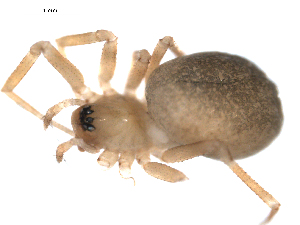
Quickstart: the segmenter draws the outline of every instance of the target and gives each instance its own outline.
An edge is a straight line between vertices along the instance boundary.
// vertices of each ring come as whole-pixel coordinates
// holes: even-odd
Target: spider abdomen
[[[281,128],[283,118],[281,106],[276,87],[257,66],[244,58],[224,53],[208,52],[179,57],[163,64],[153,71],[149,78],[146,89],[146,96],[149,114],[159,127],[163,129],[173,141],[183,144],[189,144],[206,140],[220,140],[228,146],[234,158],[241,158],[252,155],[266,147],[278,134]]]

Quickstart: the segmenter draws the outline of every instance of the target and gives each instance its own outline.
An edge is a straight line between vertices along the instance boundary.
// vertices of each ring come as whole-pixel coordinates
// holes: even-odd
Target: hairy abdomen
[[[151,74],[146,87],[146,95],[149,113],[152,118],[168,135],[170,139],[181,144],[188,144],[206,140],[218,140],[227,144],[234,158],[243,158],[254,154],[266,147],[279,133],[283,119],[281,106],[276,87],[259,68],[244,58],[224,53],[211,52],[209,53],[199,53],[174,59],[162,65]]]

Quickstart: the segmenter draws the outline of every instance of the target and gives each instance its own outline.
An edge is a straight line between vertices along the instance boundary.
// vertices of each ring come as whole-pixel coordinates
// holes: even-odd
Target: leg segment
[[[136,90],[139,86],[141,82],[144,77],[147,70],[150,58],[151,57],[148,51],[144,49],[143,50],[134,52],[133,55],[132,66],[130,71],[129,74],[125,88],[125,94],[129,94],[134,95]]]
[[[150,175],[158,179],[173,183],[175,182],[184,181],[188,179],[183,173],[171,167],[161,163],[153,162],[149,162],[144,165],[143,166],[144,170]]]
[[[45,131],[47,129],[51,122],[53,117],[58,114],[61,110],[67,107],[76,105],[80,106],[85,104],[86,103],[84,100],[78,99],[67,99],[55,105],[49,109],[48,110],[46,114],[43,119]]]
[[[82,45],[86,44],[90,44],[104,41],[111,40],[115,39],[116,38],[114,34],[112,32],[104,30],[98,30],[100,31],[84,33],[82,34],[70,35],[62,37],[56,40],[56,44],[57,42],[59,52],[64,56],[66,56],[65,53],[65,47],[72,46]]]
[[[199,142],[192,144],[179,146],[166,150],[163,154],[161,158],[163,162],[169,163],[180,162],[199,156],[203,156],[207,151],[211,151],[213,147],[213,145],[209,142]]]
[[[131,167],[134,161],[135,157],[135,152],[133,151],[128,151],[121,153],[119,160],[119,171],[121,176],[126,179],[131,178],[130,173],[131,175]]]
[[[83,76],[77,68],[70,62],[61,55],[49,42],[41,41],[33,45],[27,55],[23,59],[19,65],[11,75],[6,82],[1,91],[8,95],[9,97],[26,110],[30,112],[42,120],[43,115],[21,98],[13,92],[14,89],[24,77],[29,70],[33,65],[41,53],[43,53],[45,57],[49,62],[63,77],[70,85],[75,93],[76,93],[81,97],[85,99],[93,95],[84,84]],[[73,135],[73,132],[67,128],[53,121],[53,125],[71,135]]]
[[[174,53],[176,57],[183,56],[184,54],[175,43],[172,37],[168,36],[167,36],[162,39],[160,39],[153,52],[150,63],[148,67],[147,73],[146,73],[145,77],[146,83],[148,79],[153,70],[157,68],[159,65],[168,48]]]
[[[48,61],[65,79],[71,86],[73,90],[75,93],[80,95],[86,88],[83,77],[79,70],[69,61],[66,59],[48,42],[41,41],[33,45],[30,50],[30,54],[36,57],[37,58],[42,52]],[[22,73],[22,79],[25,74],[23,75]]]
[[[269,222],[277,212],[279,210],[280,204],[273,196],[266,191],[255,181],[235,162],[232,158],[228,148],[218,141],[205,141],[192,144],[180,146],[169,149],[163,153],[161,159],[166,162],[171,163],[175,162],[179,162],[199,156],[212,156],[213,158],[217,158],[226,164],[246,185],[267,204],[271,208],[271,212],[264,222],[265,223]]]
[[[139,164],[142,165],[144,170],[150,175],[158,179],[173,183],[176,182],[183,181],[188,179],[183,173],[171,167],[161,163],[154,162],[150,162],[150,153],[147,151],[141,151],[137,153],[136,158]]]
[[[234,161],[232,161],[232,162],[228,164],[229,168],[256,194],[271,208],[271,211],[268,216],[261,224],[265,224],[271,221],[271,220],[279,210],[280,204],[273,196],[266,191],[254,180]]]
[[[56,152],[56,158],[59,163],[62,161],[64,153],[68,151],[72,146],[76,145],[81,148],[88,152],[92,153],[96,153],[100,151],[101,150],[94,148],[93,146],[87,145],[82,139],[74,138],[70,139],[70,140],[59,145]]]
[[[97,30],[99,31],[81,34],[65,36],[56,40],[58,48],[62,55],[66,56],[65,51],[65,46],[72,46],[88,44],[105,41],[107,42],[104,45],[100,62],[100,71],[98,77],[99,82],[103,92],[108,94],[115,93],[114,89],[112,89],[109,82],[113,77],[116,65],[117,43],[117,38],[112,32],[105,30]]]
[[[28,103],[21,98],[13,92],[12,91],[10,92],[5,92],[5,94],[18,104],[20,106],[40,119],[43,119],[43,114],[42,114],[34,108]],[[68,128],[54,121],[52,121],[52,125],[57,128],[72,136],[74,136],[74,132]]]
[[[73,144],[74,139],[70,139],[70,140],[59,145],[56,152],[56,159],[59,164],[62,161],[64,153],[68,151],[73,145],[74,147],[74,142]]]
[[[100,155],[97,161],[101,167],[105,170],[110,168],[118,161],[119,157],[119,153],[111,150],[104,150]]]

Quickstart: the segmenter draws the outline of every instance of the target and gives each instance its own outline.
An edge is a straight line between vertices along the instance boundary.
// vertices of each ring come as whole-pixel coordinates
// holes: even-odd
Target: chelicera
[[[73,146],[77,146],[79,150],[97,154],[103,149],[98,159],[98,164],[107,169],[119,161],[119,170],[122,178],[130,178],[131,166],[135,159],[147,173],[156,178],[170,182],[182,181],[188,179],[183,173],[163,163],[150,162],[150,154],[167,163],[179,162],[199,156],[204,156],[222,161],[271,208],[271,212],[264,222],[269,222],[279,209],[280,203],[259,185],[236,163],[235,159],[244,158],[259,152],[271,143],[279,133],[283,122],[282,110],[276,87],[259,68],[245,58],[225,53],[214,52],[185,55],[174,42],[172,37],[167,36],[160,40],[151,55],[145,50],[138,51],[133,54],[133,62],[125,88],[124,94],[120,94],[111,87],[110,82],[116,66],[117,39],[113,33],[105,30],[94,32],[67,36],[57,39],[58,51],[49,42],[41,41],[33,45],[20,64],[8,79],[2,89],[10,98],[43,121],[45,129],[51,124],[74,137],[59,145],[56,152],[56,158],[58,162],[62,161],[64,153]],[[65,100],[51,107],[44,116],[12,91],[26,74],[41,53],[70,85],[77,98]],[[67,58],[64,49],[68,46],[88,44],[105,41],[101,58],[98,78],[103,94],[99,95],[86,87],[82,74]],[[71,115],[73,131],[52,120],[61,110],[70,106],[79,106]],[[146,85],[145,99],[137,99],[135,92],[144,78]],[[160,65],[161,60],[169,48],[177,58]]]

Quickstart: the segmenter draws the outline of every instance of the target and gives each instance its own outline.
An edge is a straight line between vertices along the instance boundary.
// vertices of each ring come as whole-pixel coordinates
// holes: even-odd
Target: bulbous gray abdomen
[[[251,62],[241,57],[217,52],[206,52],[180,57],[163,64],[150,75],[146,88],[146,96],[149,114],[159,127],[167,133],[170,139],[180,144],[188,144],[206,140],[218,140],[224,142],[229,148],[234,158],[243,158],[254,154],[266,147],[279,134],[283,119],[281,105],[275,84],[269,80],[263,72]]]

